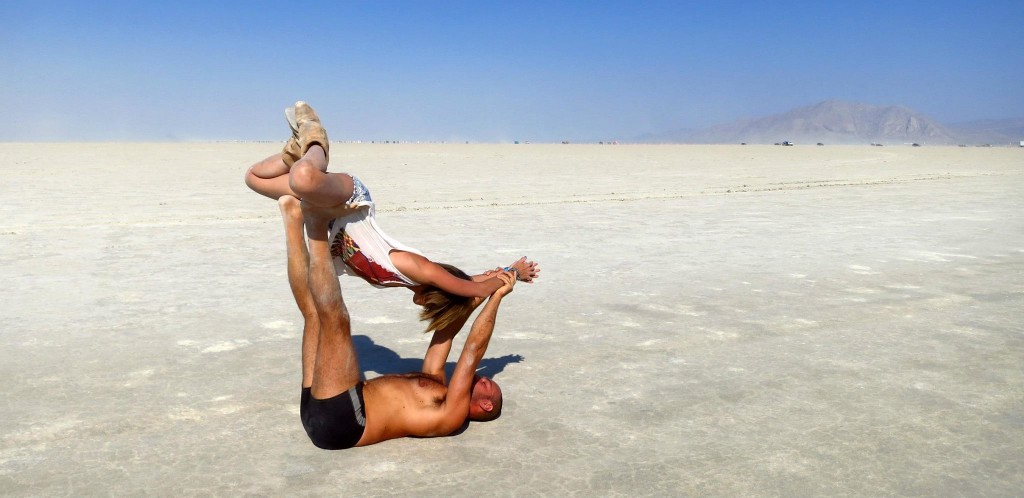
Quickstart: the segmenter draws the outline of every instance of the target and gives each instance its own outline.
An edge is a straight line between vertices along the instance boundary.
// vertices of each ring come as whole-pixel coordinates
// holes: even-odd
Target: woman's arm
[[[498,272],[499,274],[502,270],[501,266],[492,270],[487,271],[481,274],[471,276],[471,279],[476,282],[482,282],[494,277]]]
[[[487,297],[503,285],[499,279],[492,277],[482,281],[465,280],[453,275],[439,265],[417,254],[405,251],[392,251],[390,255],[392,262],[401,273],[418,284],[430,285],[452,294],[467,297]]]

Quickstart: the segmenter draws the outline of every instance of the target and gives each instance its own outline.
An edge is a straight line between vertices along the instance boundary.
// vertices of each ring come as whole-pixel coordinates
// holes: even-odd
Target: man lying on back
[[[492,380],[474,374],[491,339],[498,308],[503,297],[512,291],[516,281],[515,274],[506,271],[494,272],[503,283],[489,298],[474,322],[450,381],[446,383],[444,367],[454,338],[469,317],[435,332],[425,357],[422,371],[401,375],[386,375],[363,382],[351,335],[351,323],[332,260],[328,239],[328,223],[339,215],[337,211],[304,204],[294,197],[284,195],[279,201],[285,224],[288,255],[288,275],[293,294],[304,319],[302,355],[303,374],[300,412],[304,428],[315,446],[326,449],[340,449],[373,444],[384,440],[407,436],[433,437],[449,435],[463,426],[467,420],[487,421],[500,415],[502,400],[501,390]],[[478,297],[474,303],[478,307],[486,299]]]

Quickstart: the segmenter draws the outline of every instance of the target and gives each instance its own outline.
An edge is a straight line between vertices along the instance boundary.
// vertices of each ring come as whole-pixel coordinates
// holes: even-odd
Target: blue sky
[[[878,105],[902,104],[946,123],[991,118],[1024,117],[1024,3],[1018,1],[958,2],[871,2],[551,1],[481,2],[379,1],[345,2],[104,2],[0,2],[0,75],[0,107],[9,113],[0,126],[0,141],[283,140],[288,132],[280,110],[300,98],[317,107],[333,140],[578,140],[629,139],[645,133],[704,127],[835,99]]]

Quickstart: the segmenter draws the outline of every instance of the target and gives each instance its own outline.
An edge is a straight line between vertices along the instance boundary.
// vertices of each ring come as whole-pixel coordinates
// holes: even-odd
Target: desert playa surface
[[[301,319],[287,287],[282,226],[275,203],[250,192],[241,181],[248,165],[280,149],[276,143],[96,144],[0,144],[0,318],[0,494],[12,496],[209,495],[477,496],[483,489],[501,495],[1007,496],[1024,487],[1024,149],[943,147],[333,144],[331,170],[354,172],[371,188],[384,231],[430,256],[476,273],[527,256],[542,264],[542,278],[534,285],[520,284],[504,302],[483,369],[502,385],[506,398],[503,416],[448,438],[396,440],[361,449],[327,452],[311,445],[298,418]],[[356,344],[367,376],[416,370],[428,343],[408,291],[378,290],[347,276],[341,285],[353,319]]]

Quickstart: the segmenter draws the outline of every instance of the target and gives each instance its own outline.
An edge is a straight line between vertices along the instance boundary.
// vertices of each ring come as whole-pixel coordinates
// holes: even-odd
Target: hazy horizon
[[[309,100],[321,114],[333,140],[484,141],[628,140],[644,134],[708,127],[746,117],[764,116],[831,99],[878,105],[904,105],[944,123],[1024,117],[1023,78],[1024,8],[1014,1],[966,5],[959,2],[822,4],[811,2],[759,3],[607,2],[428,3],[385,1],[304,6],[283,2],[230,2],[207,6],[112,2],[39,2],[0,5],[0,15],[11,21],[0,34],[0,68],[5,76],[0,103],[11,115],[0,126],[0,141],[277,141],[288,132],[280,111],[296,99]]]

